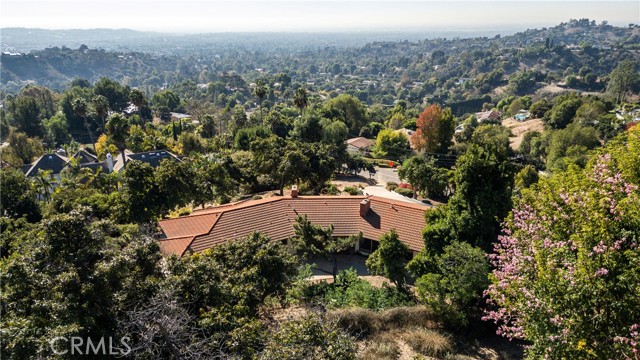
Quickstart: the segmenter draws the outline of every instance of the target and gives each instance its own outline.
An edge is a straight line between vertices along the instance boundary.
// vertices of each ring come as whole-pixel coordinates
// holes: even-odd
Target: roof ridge
[[[189,217],[203,216],[210,215],[218,215],[218,213],[216,212],[209,212],[207,213],[200,213],[196,214],[192,213],[185,216],[181,216],[173,218],[171,218],[161,219],[160,222],[183,219]]]
[[[391,204],[405,207],[410,208],[418,209],[422,209],[426,210],[431,208],[427,205],[422,205],[420,204],[407,202],[399,200],[391,199],[373,195],[368,196],[369,199]]]

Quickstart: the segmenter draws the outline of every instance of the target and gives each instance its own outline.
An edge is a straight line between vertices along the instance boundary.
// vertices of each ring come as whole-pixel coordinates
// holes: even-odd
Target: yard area
[[[510,144],[511,148],[515,150],[518,149],[522,141],[523,137],[527,132],[536,131],[542,132],[544,129],[544,125],[541,119],[531,119],[521,122],[516,120],[512,118],[508,118],[502,121],[502,125],[506,127],[511,130],[512,134],[510,138]]]

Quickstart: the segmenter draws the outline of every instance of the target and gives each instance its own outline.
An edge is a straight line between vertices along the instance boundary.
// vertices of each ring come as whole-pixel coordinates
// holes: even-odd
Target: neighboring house
[[[410,129],[404,128],[402,128],[395,131],[403,133],[409,140],[410,149],[415,150],[415,147],[413,141],[413,136],[415,132],[415,131]]]
[[[175,161],[181,161],[177,156],[173,154],[166,150],[158,150],[145,152],[135,153],[125,150],[124,156],[126,156],[127,162],[134,160],[136,160],[150,164],[154,168],[158,166],[162,160],[167,159]],[[115,162],[113,167],[113,171],[116,172],[120,171],[124,167],[123,157],[122,153],[116,157]]]
[[[171,112],[171,121],[185,120],[189,119],[189,121],[192,117],[191,115],[182,113]]]
[[[81,164],[98,162],[98,158],[94,155],[84,149],[80,149],[77,153],[72,156],[72,158],[77,159],[79,162]]]
[[[368,156],[370,152],[371,148],[375,143],[373,140],[367,139],[363,137],[358,137],[356,138],[352,138],[345,141],[345,143],[347,146],[347,151],[351,154],[359,154],[363,156]]]
[[[168,255],[182,255],[200,252],[230,241],[247,236],[256,230],[270,237],[272,241],[286,241],[295,235],[294,225],[298,215],[306,215],[313,224],[325,227],[334,226],[334,236],[345,237],[362,233],[363,237],[362,241],[355,245],[355,250],[367,253],[374,251],[377,247],[379,237],[392,229],[396,229],[399,239],[415,254],[423,248],[422,231],[426,223],[424,213],[428,208],[427,206],[372,196],[298,196],[297,190],[292,190],[291,196],[253,200],[198,210],[187,216],[159,221],[162,232],[158,239],[161,251]]]
[[[461,124],[455,127],[457,128],[454,129],[454,133],[459,133],[464,132],[464,128],[465,130],[464,124]]]
[[[55,153],[45,154],[32,163],[30,164],[24,165],[22,169],[27,177],[32,177],[37,175],[39,170],[50,170],[53,177],[58,181],[61,179],[61,174],[64,169],[70,165],[70,159],[63,155],[65,150],[59,150]],[[101,167],[103,172],[106,173],[110,172],[107,161],[100,162],[97,157],[84,149],[82,149],[72,156],[73,159],[77,159],[81,168],[89,168],[95,171],[97,168]]]
[[[50,170],[52,175],[56,180],[60,180],[60,174],[62,170],[66,167],[69,162],[68,158],[57,153],[50,153],[42,156],[32,163],[27,165],[23,166],[23,171],[27,177],[33,177],[37,175],[40,170],[47,171],[45,170]]]
[[[81,168],[88,168],[95,172],[99,167],[102,173],[111,173],[113,170],[113,166],[109,166],[108,160],[103,161],[99,161],[97,157],[84,149],[80,149],[77,153],[71,157],[78,160]]]
[[[499,121],[501,118],[501,114],[499,111],[493,110],[488,110],[490,111],[480,112],[474,114],[479,123],[480,123],[487,120],[494,121]]]

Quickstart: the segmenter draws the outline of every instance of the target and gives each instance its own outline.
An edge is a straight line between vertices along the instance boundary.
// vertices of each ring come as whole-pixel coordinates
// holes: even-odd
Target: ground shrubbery
[[[348,186],[350,187],[345,187],[343,191],[344,192],[354,196],[357,195],[362,195],[362,190],[358,188]]]
[[[309,284],[303,291],[302,297],[304,302],[311,303],[319,303],[329,308],[335,309],[347,307],[360,307],[373,310],[381,310],[399,306],[403,306],[415,304],[415,302],[409,294],[399,290],[392,286],[385,284],[381,287],[375,287],[368,282],[359,278],[355,269],[348,269],[338,273],[335,284],[331,284],[324,282],[313,284]]]
[[[392,190],[399,194],[404,196],[412,198],[414,193],[415,192],[411,189],[403,188],[399,188],[399,187]]]

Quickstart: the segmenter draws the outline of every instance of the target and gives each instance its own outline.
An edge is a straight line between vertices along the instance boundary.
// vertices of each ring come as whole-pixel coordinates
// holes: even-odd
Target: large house
[[[376,249],[378,239],[385,233],[395,228],[400,240],[414,253],[423,249],[422,230],[426,224],[424,214],[428,207],[421,205],[373,196],[298,196],[297,191],[292,189],[291,196],[260,199],[241,202],[198,210],[189,215],[176,218],[166,219],[159,222],[162,232],[158,239],[161,250],[164,254],[182,256],[186,254],[197,253],[235,239],[245,237],[254,231],[262,232],[275,241],[286,241],[295,234],[293,226],[298,215],[307,215],[312,224],[325,226],[334,225],[334,236],[343,237],[363,233],[363,239],[356,247],[355,251],[370,252]]]
[[[54,178],[60,181],[60,174],[64,168],[70,165],[70,159],[64,155],[64,151],[60,150],[57,152],[43,155],[31,164],[24,165],[22,169],[27,177],[32,177],[37,175],[39,170],[50,170]],[[72,156],[78,163],[81,168],[88,168],[94,171],[101,167],[103,173],[108,173],[120,171],[123,167],[122,154],[117,157],[114,162],[109,159],[109,154],[107,160],[99,161],[97,157],[84,149],[82,149]],[[136,160],[150,164],[153,167],[157,167],[163,159],[169,159],[173,161],[181,161],[177,156],[165,150],[160,150],[136,153],[125,150],[125,154],[127,161]]]

